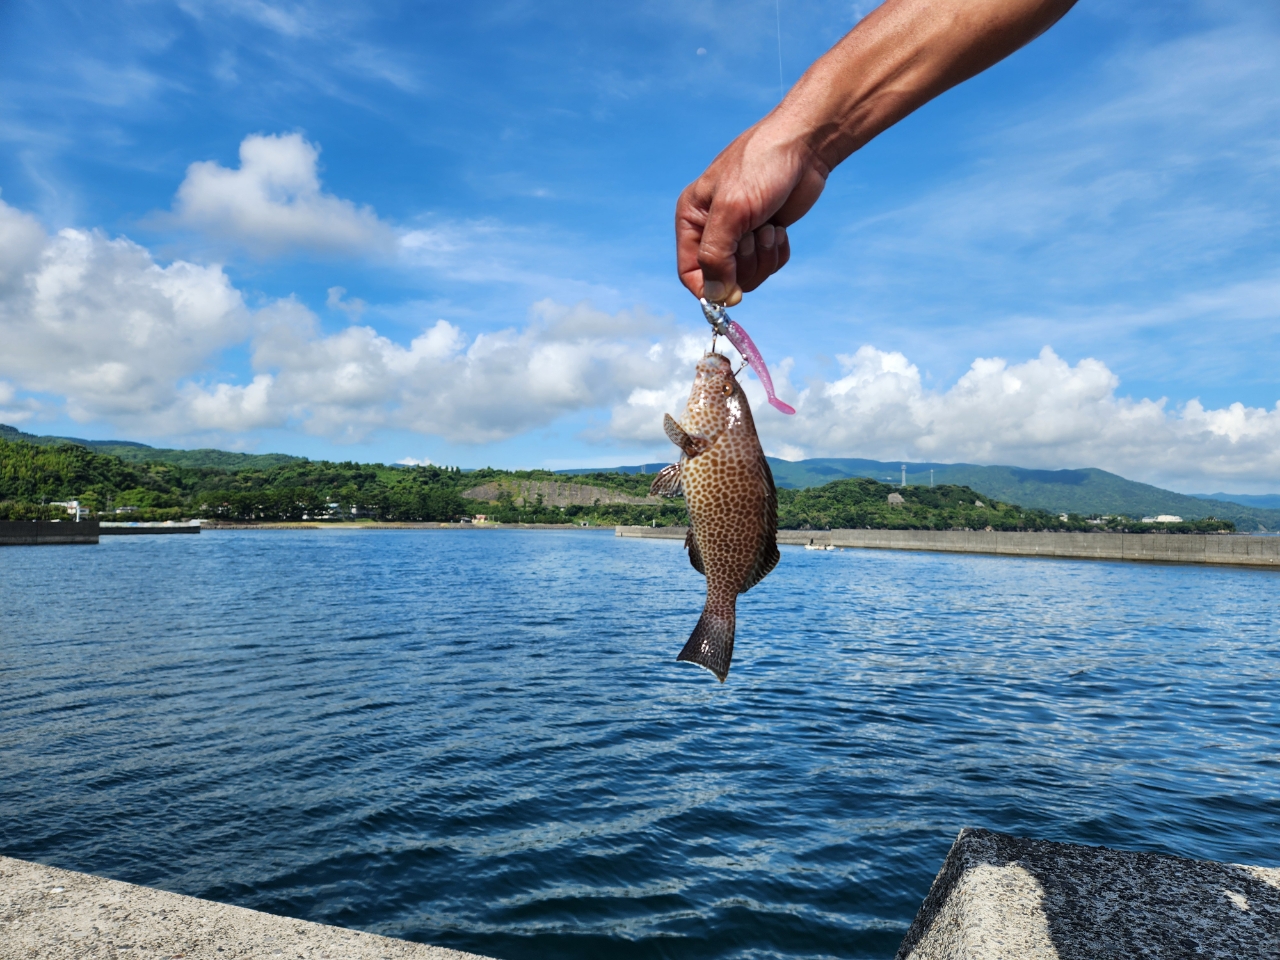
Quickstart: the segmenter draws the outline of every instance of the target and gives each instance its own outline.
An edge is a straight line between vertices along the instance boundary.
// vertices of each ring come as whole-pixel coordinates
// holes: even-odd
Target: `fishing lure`
[[[724,305],[710,302],[704,298],[699,299],[705,317],[716,333],[727,338],[755,372],[764,388],[770,405],[787,415],[795,415],[795,409],[777,397],[765,362],[760,352],[744,328],[730,318]]]

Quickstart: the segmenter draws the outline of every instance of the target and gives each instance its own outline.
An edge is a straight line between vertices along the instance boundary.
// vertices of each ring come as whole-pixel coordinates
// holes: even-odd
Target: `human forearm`
[[[865,18],[831,50],[812,65],[775,111],[777,122],[793,129],[828,171],[874,137],[939,94],[973,76],[1012,53],[1048,29],[1072,7],[1076,0],[889,0]]]
[[[778,107],[732,142],[681,196],[676,211],[678,269],[682,282],[695,294],[733,304],[788,262],[790,251],[785,228],[803,216],[817,200],[832,169],[869,140],[935,96],[1002,59],[1049,28],[1072,6],[1075,0],[887,0],[807,71]]]

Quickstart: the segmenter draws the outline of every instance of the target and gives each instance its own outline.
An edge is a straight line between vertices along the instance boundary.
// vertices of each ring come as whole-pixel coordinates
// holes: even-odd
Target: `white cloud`
[[[320,149],[297,134],[250,135],[240,143],[240,169],[230,170],[211,160],[191,164],[175,198],[174,215],[180,224],[241,245],[257,254],[280,254],[297,248],[332,253],[366,253],[394,246],[394,232],[368,207],[322,192],[317,166]]]
[[[769,411],[755,382],[749,386],[763,441],[781,455],[834,456],[1007,464],[1048,468],[1097,466],[1131,478],[1188,489],[1207,481],[1274,486],[1280,471],[1280,401],[1273,409],[1250,408],[1238,403],[1219,409],[1207,409],[1195,399],[1174,410],[1164,400],[1134,399],[1118,395],[1119,379],[1101,361],[1087,357],[1071,365],[1046,346],[1036,358],[1013,364],[998,358],[978,358],[954,385],[937,391],[925,388],[919,370],[902,354],[867,346],[839,358],[843,375],[832,381],[815,381],[795,397],[797,417],[785,419]]]
[[[0,373],[26,389],[66,397],[68,413],[80,419],[110,417],[135,422],[168,414],[177,398],[177,382],[203,369],[213,355],[246,336],[249,316],[241,298],[221,269],[178,261],[161,268],[143,248],[126,239],[110,239],[98,232],[65,229],[50,238],[35,222],[0,202],[0,355]]]
[[[422,458],[405,457],[395,462],[400,465],[424,467],[433,465],[431,459],[426,457]]]
[[[252,356],[261,404],[250,403],[248,387],[193,387],[186,400],[201,413],[201,426],[229,430],[293,420],[310,432],[337,439],[358,440],[385,426],[408,429],[462,443],[482,443],[508,438],[570,414],[617,405],[638,389],[669,382],[674,359],[686,361],[697,357],[701,339],[682,337],[665,322],[634,310],[609,315],[583,304],[568,307],[545,301],[535,305],[528,325],[470,337],[446,320],[435,321],[405,347],[358,323],[333,334],[322,334],[315,316],[295,301],[282,301],[257,314]]]
[[[30,398],[19,398],[17,388],[11,383],[0,380],[0,422],[11,425],[21,423],[39,412],[40,406],[38,402]]]
[[[91,231],[66,230],[49,237],[34,220],[0,202],[0,415],[14,423],[45,410],[32,393],[61,397],[70,416],[171,437],[201,435],[232,444],[258,428],[294,427],[337,441],[361,440],[385,429],[408,430],[458,443],[484,444],[542,428],[567,415],[589,418],[584,437],[601,444],[650,445],[656,456],[672,452],[661,433],[661,414],[681,412],[696,360],[705,348],[705,336],[639,310],[607,313],[588,306],[539,301],[525,324],[474,335],[443,319],[425,325],[408,344],[397,343],[360,321],[327,333],[311,310],[289,298],[251,313],[222,270],[181,261],[162,267],[139,245]],[[786,457],[835,456],[1014,464],[1035,467],[1097,466],[1137,479],[1186,489],[1212,484],[1273,488],[1280,471],[1280,409],[1231,404],[1214,410],[1195,400],[1179,405],[1121,396],[1119,378],[1098,358],[1069,363],[1047,348],[1025,362],[980,357],[953,385],[930,389],[908,356],[866,345],[839,357],[840,375],[795,387],[790,359],[774,363],[775,383],[799,414],[786,419],[768,407],[754,378],[745,380],[766,450]],[[213,360],[232,345],[249,347],[253,378],[244,384],[214,373]],[[333,306],[351,306],[334,287]]]

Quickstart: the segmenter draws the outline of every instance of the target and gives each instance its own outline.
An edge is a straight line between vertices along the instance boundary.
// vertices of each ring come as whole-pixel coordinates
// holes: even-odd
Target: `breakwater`
[[[1066,957],[1260,957],[1280,955],[1280,869],[1187,859],[1172,856],[1030,839],[968,827],[959,834],[898,950],[895,960],[1017,960]],[[486,960],[481,956],[267,913],[0,856],[0,915],[12,956],[38,955],[53,960],[118,954],[206,958],[278,955],[365,960]]]
[[[840,548],[906,550],[1062,558],[1273,567],[1280,569],[1280,537],[1254,537],[1245,535],[1181,534],[1056,533],[839,529],[826,531],[779,530],[779,544]],[[614,529],[619,537],[683,539],[687,533],[684,527],[649,528],[620,526]]]
[[[199,534],[201,529],[201,523],[197,521],[187,521],[177,522],[168,521],[164,522],[100,522],[100,535],[154,535],[177,534]]]
[[[486,960],[476,955],[323,924],[313,923],[0,856],[0,921],[7,927],[0,937],[0,956],[74,960],[87,957],[186,957],[206,960],[279,956],[360,960]]]
[[[98,544],[100,529],[97,521],[0,521],[0,546],[11,545],[65,545]]]
[[[1173,856],[1029,839],[978,829],[962,829],[897,954],[897,960],[1012,960],[1098,957],[1169,958],[1197,957],[1227,959],[1280,956],[1280,869],[1187,859]]]

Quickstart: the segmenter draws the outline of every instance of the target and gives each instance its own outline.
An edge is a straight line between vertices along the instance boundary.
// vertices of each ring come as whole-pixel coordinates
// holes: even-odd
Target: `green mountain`
[[[65,444],[81,446],[98,453],[115,456],[129,463],[161,462],[196,469],[207,468],[232,471],[241,470],[266,469],[292,462],[300,462],[306,459],[283,454],[246,454],[207,448],[192,450],[157,448],[137,442],[118,440],[101,441],[67,437],[33,435],[0,423],[0,440],[19,441],[41,446],[55,446]]]
[[[1252,507],[1257,507],[1265,509],[1280,510],[1280,494],[1251,495],[1223,493],[1219,492],[1212,494],[1191,494],[1198,499],[1224,501]]]
[[[1056,513],[1141,517],[1170,514],[1193,520],[1215,517],[1233,521],[1241,531],[1280,530],[1280,510],[1176,493],[1093,468],[1070,470],[1033,470],[1018,467],[833,458],[807,460],[795,462],[769,458],[778,487],[803,488],[821,485],[843,477],[868,477],[884,482],[900,483],[904,465],[908,487],[948,484],[967,486],[997,500]]]
[[[1070,470],[1035,470],[1016,467],[932,462],[882,461],[851,458],[817,458],[791,462],[770,456],[769,461],[779,489],[808,489],[846,478],[863,477],[894,485],[902,483],[902,470],[905,465],[907,486],[953,485],[969,487],[999,501],[1058,514],[1146,516],[1175,515],[1191,521],[1214,517],[1233,521],[1244,532],[1280,530],[1280,495],[1185,495],[1134,481],[1094,468]],[[647,464],[609,468],[608,473],[656,473],[664,464]],[[593,473],[595,468],[556,471],[563,474]]]

